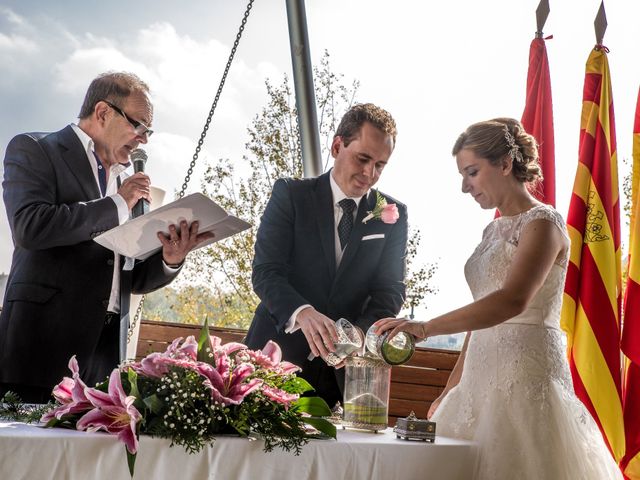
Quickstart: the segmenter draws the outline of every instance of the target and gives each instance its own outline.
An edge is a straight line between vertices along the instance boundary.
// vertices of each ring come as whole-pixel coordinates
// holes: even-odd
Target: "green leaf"
[[[54,417],[55,418],[51,418],[44,426],[44,428],[52,428],[58,426],[61,422],[62,424],[61,420],[58,419]]]
[[[213,366],[214,362],[213,357],[209,357],[210,352],[206,352],[210,347],[209,326],[208,321],[208,317],[205,317],[204,323],[199,336],[198,341],[197,356],[197,360],[208,364]]]
[[[161,413],[165,406],[164,402],[155,394],[149,396],[144,399],[144,403],[153,413],[157,414]]]
[[[318,417],[331,415],[331,411],[328,405],[325,400],[319,397],[303,397],[292,403],[302,412],[308,413],[313,416],[318,416]]]
[[[310,384],[304,379],[300,377],[294,377],[285,383],[282,388],[289,393],[293,393],[300,394],[310,391],[315,391],[314,387]]]
[[[134,371],[133,368],[129,368],[127,372],[127,378],[129,382],[130,386],[130,390],[129,395],[135,396],[136,398],[140,398],[140,394],[137,383],[137,379],[138,377],[137,372]]]
[[[125,446],[125,450],[127,455],[127,462],[131,478],[133,478],[136,458],[136,453],[133,454],[129,452],[127,448]]]
[[[314,427],[319,431],[332,438],[336,439],[337,435],[337,431],[336,426],[327,420],[322,418],[312,417],[305,417],[304,422]]]

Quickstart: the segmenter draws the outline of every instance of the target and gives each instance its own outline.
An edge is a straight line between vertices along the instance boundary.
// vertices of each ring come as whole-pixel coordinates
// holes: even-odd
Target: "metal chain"
[[[127,345],[129,344],[141,315],[144,303],[145,303],[146,296],[142,295],[133,320],[129,328],[127,336]]]
[[[181,190],[178,195],[178,198],[183,198],[185,192],[203,144],[207,133],[215,110],[224,85],[241,37],[254,0],[249,0],[248,4],[238,31],[217,91],[202,132],[186,175]]]
[[[180,191],[177,198],[183,198],[185,193],[206,136],[226,80],[234,57],[242,35],[253,4],[254,0],[249,0],[248,4],[237,33],[218,88],[213,102],[201,134],[192,159]],[[129,328],[127,338],[127,344],[129,344],[140,318],[145,300],[144,294],[141,299],[132,322]]]

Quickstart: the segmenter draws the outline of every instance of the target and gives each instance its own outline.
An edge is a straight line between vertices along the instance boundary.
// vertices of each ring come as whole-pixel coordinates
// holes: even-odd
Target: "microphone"
[[[133,165],[134,173],[140,172],[144,173],[145,169],[145,165],[147,160],[147,153],[142,149],[138,148],[133,150],[131,154],[131,161]],[[141,198],[134,206],[132,210],[132,218],[136,218],[149,212],[149,203],[147,199]]]

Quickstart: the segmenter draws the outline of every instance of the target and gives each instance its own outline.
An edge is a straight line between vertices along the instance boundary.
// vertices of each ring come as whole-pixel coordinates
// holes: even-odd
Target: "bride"
[[[453,150],[462,179],[462,192],[471,194],[483,209],[499,208],[501,215],[485,228],[481,242],[465,265],[465,275],[475,302],[426,322],[390,318],[377,321],[377,333],[406,331],[420,338],[468,331],[460,357],[441,396],[433,402],[428,414],[437,424],[438,433],[447,436],[474,440],[479,447],[474,479],[602,480],[622,478],[594,421],[574,394],[559,323],[564,282],[568,264],[569,242],[564,221],[555,209],[538,201],[527,191],[526,184],[541,179],[535,140],[515,119],[499,118],[471,125],[456,141]]]

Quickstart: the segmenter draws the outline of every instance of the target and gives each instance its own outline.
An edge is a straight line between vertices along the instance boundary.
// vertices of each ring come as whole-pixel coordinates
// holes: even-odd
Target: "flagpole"
[[[536,17],[537,29],[535,35],[536,38],[543,38],[543,29],[547,19],[550,11],[549,2],[548,0],[541,0],[536,10]]]
[[[604,7],[604,1],[602,1],[599,8],[598,12],[594,21],[594,25],[596,40],[596,46],[598,47],[603,45],[603,40],[607,27],[607,22],[606,15]]]

